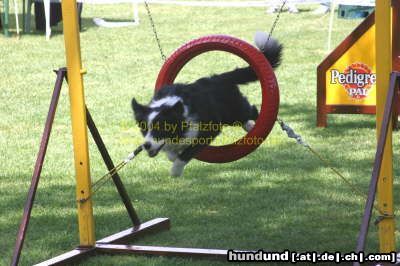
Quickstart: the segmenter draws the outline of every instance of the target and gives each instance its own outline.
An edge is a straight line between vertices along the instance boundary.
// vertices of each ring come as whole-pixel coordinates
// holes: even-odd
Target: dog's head
[[[152,102],[148,105],[143,105],[139,103],[133,98],[132,101],[132,107],[135,119],[145,139],[143,146],[150,157],[155,157],[164,146],[166,144],[175,142],[181,138],[183,134],[182,124],[185,119],[185,108],[181,100],[176,97],[171,97],[168,99],[164,99]]]

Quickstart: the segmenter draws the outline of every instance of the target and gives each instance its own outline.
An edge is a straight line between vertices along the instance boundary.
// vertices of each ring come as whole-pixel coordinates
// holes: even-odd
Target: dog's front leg
[[[176,152],[170,151],[168,151],[166,152],[168,160],[172,162],[173,162],[177,159],[178,155]]]
[[[205,145],[194,145],[187,148],[180,154],[178,156],[174,162],[172,167],[171,170],[171,176],[178,177],[182,175],[184,168],[189,162],[201,149],[205,147]]]
[[[173,162],[173,164],[170,172],[171,176],[176,177],[178,177],[182,175],[185,165],[190,161],[184,161],[178,158]]]

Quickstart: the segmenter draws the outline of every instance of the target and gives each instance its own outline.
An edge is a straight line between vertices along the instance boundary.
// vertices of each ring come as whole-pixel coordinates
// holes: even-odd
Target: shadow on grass
[[[142,162],[138,159],[136,167],[128,169],[121,174],[123,180],[141,219],[145,221],[157,217],[170,217],[172,221],[172,229],[137,241],[142,244],[196,247],[249,249],[313,251],[350,251],[354,249],[364,205],[364,200],[352,192],[350,188],[326,169],[313,157],[301,148],[290,142],[271,146],[267,143],[242,160],[226,164],[209,164],[193,162],[188,166],[182,178],[170,178],[165,168],[155,169],[150,172],[140,167]],[[74,186],[71,181],[65,181],[63,176],[43,176],[40,185],[26,242],[21,265],[26,265],[43,260],[71,249],[78,243],[78,235]],[[125,229],[131,225],[114,187],[108,183],[94,197],[94,207],[97,239]],[[12,250],[26,194],[19,191],[5,191],[0,208],[6,211],[8,219],[1,222],[0,233],[7,241],[4,258],[9,258]],[[370,176],[356,177],[365,172],[358,169],[371,169],[371,161],[354,158],[347,158],[333,165],[342,169],[351,169],[354,173],[349,179],[366,192]],[[281,118],[290,117],[289,123],[299,124],[305,128],[314,127],[312,107],[282,105],[280,114]],[[314,130],[306,130],[310,134],[326,138],[347,130],[355,130],[361,127],[368,128],[373,125],[368,121],[356,122],[350,121],[338,124],[319,133]],[[372,225],[368,240],[368,249],[377,250],[376,230]],[[2,182],[12,182],[17,176],[4,178]],[[394,184],[395,196],[399,191],[399,184]]]
[[[122,178],[143,221],[158,217],[170,217],[172,221],[172,231],[150,236],[138,242],[143,244],[219,248],[282,250],[286,249],[302,251],[310,250],[323,251],[349,251],[354,248],[362,212],[364,201],[352,193],[343,183],[324,176],[324,169],[309,156],[291,156],[291,144],[286,144],[266,148],[262,147],[256,152],[242,160],[230,164],[209,165],[202,163],[191,163],[182,178],[170,178],[163,169],[148,173],[138,167],[133,171],[125,171]],[[61,253],[72,248],[78,241],[73,185],[54,184],[54,180],[63,180],[62,176],[44,176],[38,194],[23,255],[23,265],[42,260]],[[131,225],[112,185],[108,183],[94,198],[97,239],[127,228]],[[1,234],[10,240],[5,249],[11,252],[22,209],[22,203],[26,196],[23,192],[9,193],[1,203],[3,210],[7,206],[19,206],[6,213],[11,217],[19,217],[15,220],[10,219],[2,224]],[[374,233],[370,233],[368,240],[372,249],[376,249],[376,239]],[[361,167],[369,167],[366,162],[350,161],[343,164],[359,163]],[[395,191],[399,191],[399,186],[395,185]]]
[[[182,178],[170,178],[165,168],[154,169],[150,172],[140,167],[145,157],[138,158],[136,167],[125,170],[121,175],[140,217],[144,221],[157,217],[170,217],[172,221],[172,231],[150,236],[139,241],[144,244],[218,248],[282,250],[351,251],[354,247],[365,201],[353,193],[343,182],[322,166],[318,160],[299,147],[289,141],[282,144],[269,145],[268,140],[265,144],[242,160],[226,164],[209,164],[193,162],[188,166]],[[73,248],[78,242],[75,195],[73,184],[68,185],[62,176],[43,176],[34,209],[23,256],[22,265],[40,261]],[[129,220],[113,186],[108,183],[94,198],[94,207],[97,239],[124,229],[130,226]],[[307,134],[324,139],[331,137],[337,137],[339,133],[366,128],[374,129],[374,123],[368,120],[356,121],[341,121],[323,131],[308,130],[315,127],[315,113],[312,106],[282,104],[279,117],[290,118],[287,122],[306,130]],[[8,241],[4,249],[7,259],[11,253],[26,194],[18,191],[5,191],[6,196],[2,199],[0,209],[6,210],[7,216],[11,218],[1,222],[0,233]],[[366,172],[358,169],[372,169],[371,161],[350,157],[335,163],[334,167],[353,170],[350,180],[364,191],[367,191],[370,175],[357,177]],[[371,232],[368,239],[369,249],[376,250],[377,240],[374,232],[375,228],[371,225]],[[13,176],[5,178],[2,182],[11,182],[19,177]],[[399,184],[394,184],[395,196],[399,191]]]

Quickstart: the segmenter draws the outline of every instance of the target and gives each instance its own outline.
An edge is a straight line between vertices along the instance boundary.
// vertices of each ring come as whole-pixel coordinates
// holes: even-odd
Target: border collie
[[[132,102],[132,108],[134,112],[134,117],[144,137],[143,147],[150,157],[155,157],[161,150],[165,152],[173,165],[170,172],[171,176],[181,176],[185,166],[201,149],[210,144],[221,131],[222,125],[237,125],[239,122],[246,131],[250,131],[253,127],[258,116],[258,111],[256,107],[250,104],[240,91],[238,85],[259,80],[251,67],[244,67],[220,74],[200,79],[190,84],[178,84],[166,85],[159,90],[148,105],[139,104],[133,97]],[[261,32],[257,32],[255,36],[255,44],[263,53],[273,68],[279,67],[282,51],[282,45],[276,40]]]

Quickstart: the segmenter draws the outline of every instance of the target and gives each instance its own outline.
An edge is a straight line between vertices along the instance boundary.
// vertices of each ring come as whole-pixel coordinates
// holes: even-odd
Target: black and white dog
[[[148,105],[139,104],[133,97],[132,106],[135,118],[145,139],[143,146],[150,157],[156,156],[162,150],[167,153],[168,159],[174,163],[170,172],[172,176],[180,176],[185,166],[201,149],[210,144],[221,131],[221,125],[236,125],[240,123],[247,132],[251,130],[258,116],[257,108],[249,103],[247,99],[241,93],[238,87],[239,84],[245,84],[257,80],[257,76],[251,67],[244,67],[228,72],[201,79],[189,84],[175,84],[165,86],[158,91]],[[255,43],[268,60],[273,68],[277,68],[281,61],[282,45],[276,40],[263,33],[259,32],[255,36]]]

